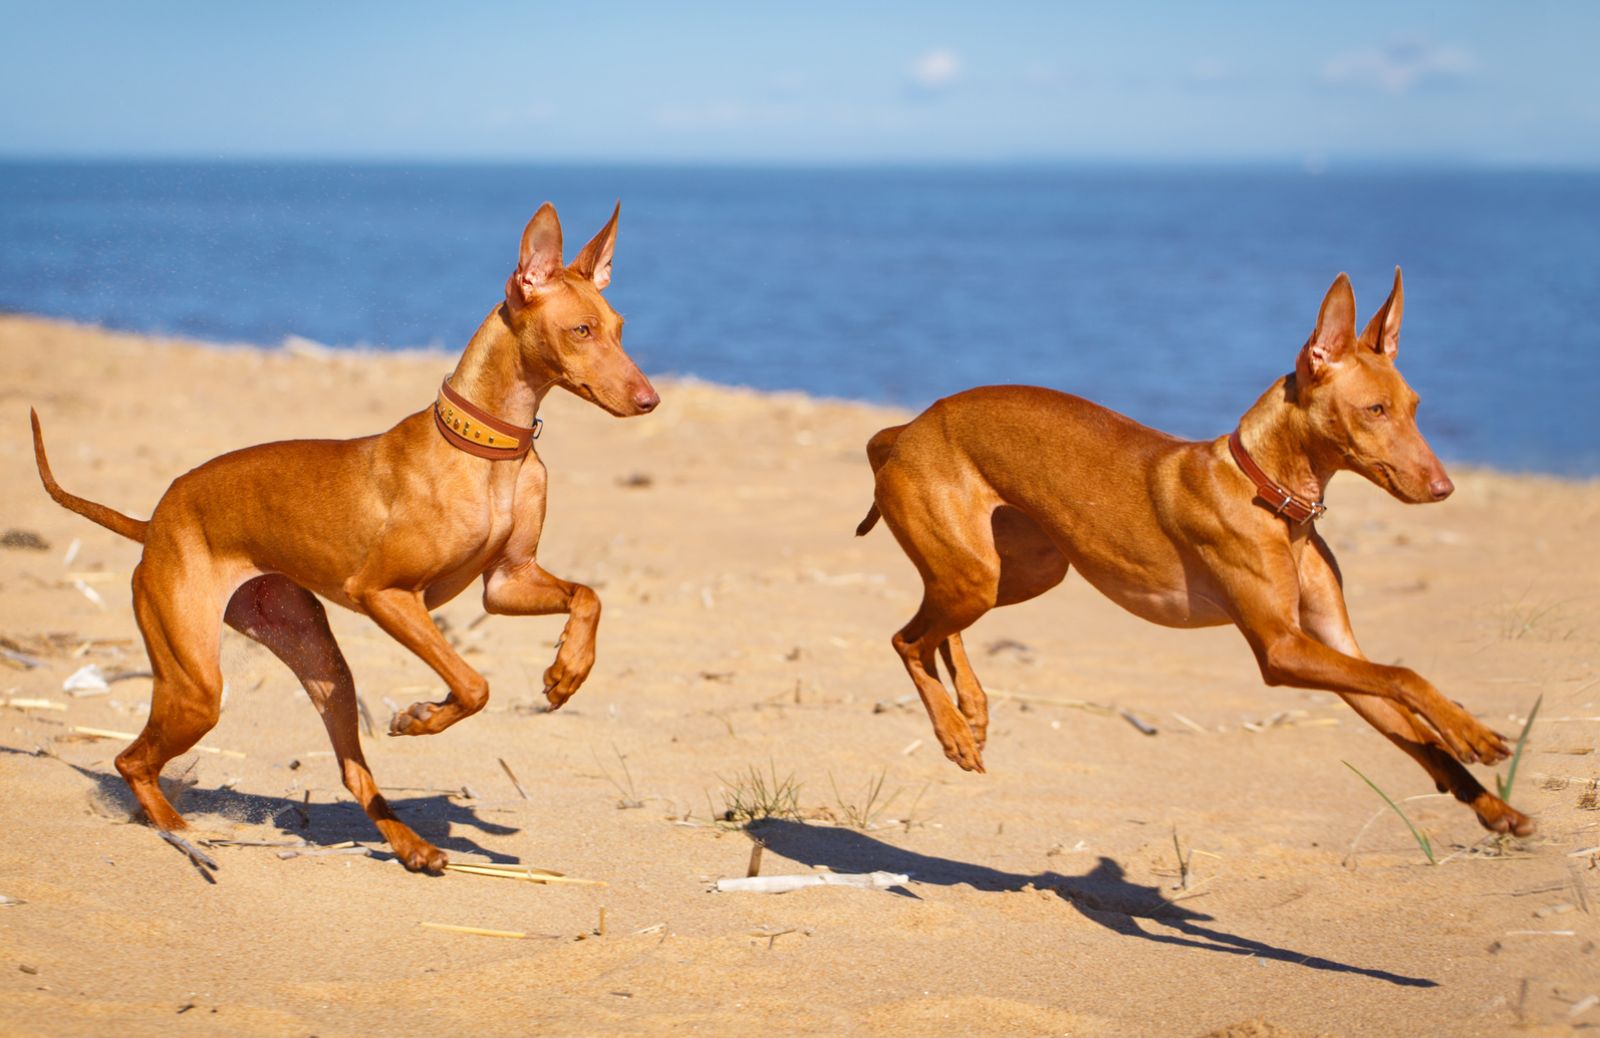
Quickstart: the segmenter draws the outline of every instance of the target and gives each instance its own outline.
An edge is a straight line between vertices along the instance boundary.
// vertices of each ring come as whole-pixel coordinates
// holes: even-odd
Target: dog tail
[[[56,481],[51,471],[45,452],[40,421],[36,411],[30,408],[35,458],[40,477],[47,492],[59,504],[118,534],[140,543],[144,542],[148,522],[130,517],[105,506],[68,493]]]
[[[900,434],[905,427],[901,425],[884,429],[875,434],[869,441],[866,449],[870,465],[875,474],[887,460]],[[856,536],[865,536],[876,524],[881,516],[881,512],[875,500],[865,517],[858,525],[856,531]]]

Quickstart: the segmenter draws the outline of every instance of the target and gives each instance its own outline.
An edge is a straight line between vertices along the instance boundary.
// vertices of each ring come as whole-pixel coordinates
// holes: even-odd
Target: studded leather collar
[[[445,440],[453,446],[475,456],[492,460],[515,460],[526,456],[542,429],[542,420],[536,418],[533,427],[523,427],[506,422],[472,404],[452,388],[447,377],[442,383],[434,408],[435,423]]]

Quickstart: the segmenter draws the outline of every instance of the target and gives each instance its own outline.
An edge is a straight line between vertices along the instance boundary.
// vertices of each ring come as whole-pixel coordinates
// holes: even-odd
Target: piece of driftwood
[[[870,889],[886,889],[904,885],[910,881],[908,875],[877,871],[863,874],[820,873],[812,874],[725,878],[717,880],[715,889],[720,892],[741,892],[782,893],[813,886],[837,886]]]

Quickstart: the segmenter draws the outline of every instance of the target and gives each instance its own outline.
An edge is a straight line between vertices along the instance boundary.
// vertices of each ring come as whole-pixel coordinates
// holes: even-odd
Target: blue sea
[[[1600,471],[1600,172],[1183,167],[761,168],[0,162],[0,307],[141,331],[273,346],[294,335],[335,346],[459,348],[500,295],[525,221],[544,199],[558,204],[571,257],[623,199],[612,303],[629,318],[625,345],[647,371],[918,407],[968,385],[1015,381],[1048,385],[1093,398],[1149,424],[1192,438],[1223,434],[1271,380],[1289,369],[1334,275],[1351,273],[1363,319],[1384,300],[1396,263],[1406,270],[1406,307],[1400,367],[1423,397],[1422,428],[1445,459],[1587,477]]]

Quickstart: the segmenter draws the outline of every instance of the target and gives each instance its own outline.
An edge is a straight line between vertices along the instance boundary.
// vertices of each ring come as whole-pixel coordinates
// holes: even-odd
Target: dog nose
[[[1435,501],[1441,501],[1450,496],[1454,489],[1454,483],[1447,477],[1442,476],[1429,484],[1429,489]]]
[[[635,391],[633,398],[634,403],[640,413],[648,413],[654,410],[660,401],[659,396],[653,388],[647,385]]]

